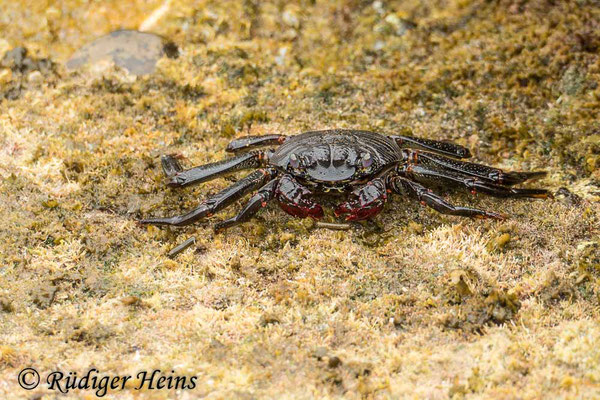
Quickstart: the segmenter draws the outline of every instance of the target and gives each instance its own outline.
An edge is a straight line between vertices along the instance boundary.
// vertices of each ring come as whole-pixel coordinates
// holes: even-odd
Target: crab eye
[[[361,164],[363,168],[367,168],[371,166],[373,162],[373,160],[371,154],[367,153],[363,153],[361,157]]]
[[[293,168],[299,168],[300,164],[300,161],[298,157],[293,153],[289,155],[289,165]]]

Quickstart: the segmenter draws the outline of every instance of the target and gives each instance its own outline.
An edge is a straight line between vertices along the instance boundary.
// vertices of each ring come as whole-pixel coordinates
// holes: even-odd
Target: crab
[[[142,224],[182,226],[188,225],[217,213],[251,192],[256,191],[239,213],[233,217],[217,223],[214,228],[219,231],[248,221],[271,201],[276,200],[284,211],[295,217],[320,219],[324,214],[323,208],[317,201],[318,196],[338,194],[346,197],[334,210],[335,215],[350,221],[366,220],[380,213],[391,194],[407,196],[443,214],[476,218],[506,219],[507,215],[478,209],[453,205],[431,190],[429,186],[464,189],[474,194],[478,192],[501,198],[545,198],[551,195],[546,189],[516,188],[513,185],[546,175],[544,171],[528,172],[506,172],[500,169],[461,160],[472,156],[467,148],[453,143],[407,136],[385,135],[369,131],[336,129],[305,132],[294,136],[277,135],[247,136],[235,139],[227,146],[226,151],[237,154],[230,158],[184,170],[175,156],[165,154],[160,160],[170,187],[184,187],[201,183],[241,170],[252,169],[256,170],[223,190],[207,198],[196,208],[182,215],[164,218],[141,219]],[[274,149],[262,150],[257,148],[279,146]]]

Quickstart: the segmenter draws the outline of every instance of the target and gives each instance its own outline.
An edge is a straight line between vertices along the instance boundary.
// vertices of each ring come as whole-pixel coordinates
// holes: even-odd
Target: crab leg
[[[389,186],[396,194],[405,194],[416,199],[425,205],[443,214],[478,218],[483,219],[487,218],[500,219],[505,219],[506,217],[500,214],[467,207],[454,206],[446,201],[441,197],[418,183],[409,180],[398,176],[394,176],[389,179]]]
[[[238,200],[251,191],[263,185],[277,174],[275,169],[260,169],[252,173],[228,187],[203,201],[198,207],[183,215],[164,218],[156,218],[141,220],[140,223],[145,224],[182,226],[191,224],[204,217],[209,217]]]
[[[163,156],[162,161],[163,170],[165,174],[169,179],[168,186],[173,187],[183,187],[208,181],[235,171],[260,167],[268,157],[267,153],[263,151],[255,151],[244,153],[224,160],[199,166],[186,170],[182,170],[178,163],[170,156]]]
[[[287,138],[287,136],[273,134],[271,135],[246,136],[235,139],[229,143],[226,149],[227,152],[236,152],[240,150],[249,148],[265,146],[282,144]]]
[[[453,143],[406,136],[391,135],[389,137],[395,140],[399,147],[419,148],[452,157],[459,158],[467,158],[471,157],[470,151],[464,147]]]
[[[548,191],[543,189],[521,189],[503,186],[486,182],[476,178],[468,177],[449,171],[439,171],[416,165],[408,165],[399,168],[398,173],[403,176],[405,176],[422,183],[432,183],[451,188],[457,186],[468,190],[473,194],[480,192],[496,197],[506,198],[513,197],[546,198],[550,195]]]
[[[464,174],[475,177],[488,182],[503,185],[513,185],[524,182],[533,178],[538,178],[546,175],[546,171],[526,172],[517,171],[513,172],[506,172],[500,169],[474,163],[456,160],[428,152],[407,149],[402,151],[405,160],[414,165],[419,164],[436,167],[446,170]]]
[[[214,227],[215,231],[219,232],[236,225],[246,222],[252,218],[258,211],[267,206],[267,203],[272,200],[275,194],[275,190],[279,181],[278,179],[273,179],[257,191],[257,193],[253,196],[250,199],[243,209],[235,216],[226,220],[216,223]]]

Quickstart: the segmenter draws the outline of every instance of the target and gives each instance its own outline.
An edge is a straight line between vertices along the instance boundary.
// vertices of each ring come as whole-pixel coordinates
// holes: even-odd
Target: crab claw
[[[344,219],[348,221],[357,221],[367,219],[376,215],[383,209],[385,202],[387,198],[385,185],[383,179],[379,178],[370,182],[366,185],[358,189],[354,190],[351,194],[351,199],[339,205],[334,211],[336,216],[348,214]]]
[[[316,219],[322,218],[324,214],[322,207],[311,198],[312,194],[308,189],[301,185],[289,175],[284,175],[281,179],[276,190],[276,197],[279,202],[281,208],[289,214],[299,218],[303,218],[310,217]]]
[[[286,212],[291,215],[295,217],[302,218],[310,217],[314,219],[319,219],[323,217],[324,213],[322,207],[316,203],[303,205],[301,204],[285,203],[280,200],[280,207]]]

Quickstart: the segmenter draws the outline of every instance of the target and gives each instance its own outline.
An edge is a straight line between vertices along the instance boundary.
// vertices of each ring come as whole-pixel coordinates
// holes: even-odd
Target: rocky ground
[[[2,398],[56,398],[44,385],[29,392],[18,387],[18,371],[31,365],[44,377],[54,370],[84,373],[93,367],[108,375],[130,375],[155,369],[198,378],[195,390],[136,390],[135,379],[121,391],[110,391],[106,398],[310,399],[315,398],[600,398],[600,4],[596,1],[505,0],[361,1],[157,1],[4,1],[0,2],[0,278],[0,394]],[[375,220],[341,231],[320,228],[310,221],[295,220],[272,205],[251,223],[216,235],[210,224],[233,214],[238,206],[188,228],[168,229],[138,226],[137,218],[180,213],[232,182],[223,178],[192,188],[177,191],[165,187],[158,157],[165,153],[180,153],[186,166],[222,159],[227,141],[246,134],[293,133],[334,127],[367,129],[454,141],[470,148],[477,161],[511,170],[548,170],[548,176],[534,184],[552,189],[554,200],[503,200],[465,194],[448,194],[450,200],[512,215],[504,222],[443,216],[406,199],[395,198]],[[179,47],[179,58],[161,58],[152,74],[137,77],[109,64],[67,71],[65,63],[80,46],[117,28],[144,29],[163,35]],[[166,253],[193,235],[197,243],[171,260]],[[69,392],[66,398],[94,398],[93,390]],[[337,221],[329,210],[325,221]]]

